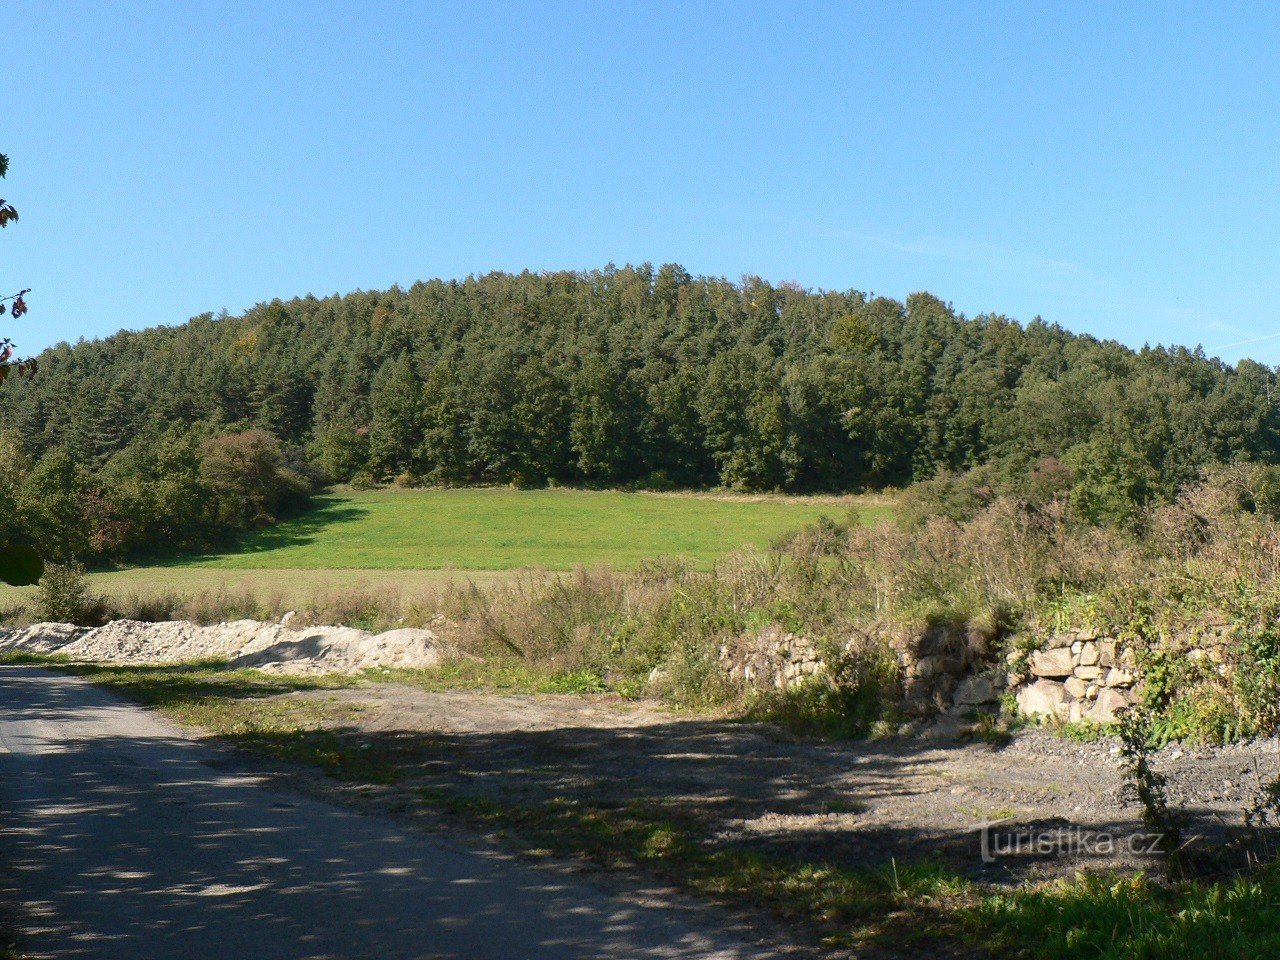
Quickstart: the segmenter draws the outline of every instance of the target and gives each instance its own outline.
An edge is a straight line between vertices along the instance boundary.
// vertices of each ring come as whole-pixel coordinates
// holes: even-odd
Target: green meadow
[[[744,547],[765,547],[775,538],[824,516],[873,524],[892,515],[891,501],[885,496],[804,497],[677,493],[669,494],[561,489],[459,488],[328,492],[316,498],[314,508],[277,526],[252,533],[227,551],[91,573],[94,591],[113,598],[167,594],[185,597],[207,594],[251,595],[289,607],[354,588],[408,595],[428,593],[449,583],[487,584],[509,578],[519,569],[566,571],[580,565],[629,570],[648,558],[683,557],[704,570],[724,555]],[[34,596],[34,588],[0,587],[0,607],[21,604]]]
[[[854,508],[865,523],[889,515],[884,501],[852,498],[746,497],[553,489],[463,488],[332,493],[319,497],[315,509],[279,525],[244,537],[234,550],[170,563],[169,567],[235,570],[442,570],[497,571],[530,568],[567,571],[578,565],[601,565],[624,570],[657,556],[684,557],[704,569],[726,553],[748,546],[763,547],[780,535],[826,516],[842,519]]]

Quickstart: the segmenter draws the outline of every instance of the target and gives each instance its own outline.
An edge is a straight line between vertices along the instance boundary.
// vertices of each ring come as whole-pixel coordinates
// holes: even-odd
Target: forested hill
[[[1241,458],[1274,461],[1280,452],[1274,371],[1248,360],[1234,367],[1182,348],[1133,350],[1034,321],[1025,326],[999,315],[961,318],[938,298],[921,292],[902,302],[862,295],[693,277],[676,265],[581,272],[505,274],[261,305],[240,316],[201,316],[179,327],[125,333],[46,351],[35,382],[8,383],[0,395],[4,427],[15,427],[33,458],[62,447],[83,468],[101,472],[131,443],[174,431],[262,427],[330,478],[446,482],[727,485],[751,489],[849,489],[902,483],[986,462],[1014,479],[1050,455],[1077,469],[1102,469],[1152,492],[1168,492],[1206,463]]]

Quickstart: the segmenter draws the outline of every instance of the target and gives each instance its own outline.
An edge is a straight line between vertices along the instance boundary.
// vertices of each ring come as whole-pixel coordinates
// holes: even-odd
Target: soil
[[[628,702],[612,697],[491,695],[472,692],[432,692],[391,683],[350,689],[305,691],[285,695],[316,699],[334,707],[349,735],[412,758],[403,781],[380,797],[430,788],[509,803],[531,803],[572,796],[602,807],[641,801],[659,803],[703,826],[705,844],[730,844],[784,857],[853,868],[938,859],[967,874],[996,883],[1070,873],[1082,868],[1136,867],[1159,870],[1160,857],[1131,850],[1123,839],[1143,832],[1138,807],[1125,796],[1122,758],[1116,741],[1077,743],[1043,730],[1022,731],[1000,746],[979,742],[943,744],[901,739],[833,743],[796,740],[773,726],[674,713],[657,704]],[[1236,826],[1263,784],[1280,777],[1280,744],[1273,740],[1219,748],[1166,748],[1155,755],[1155,767],[1169,777],[1169,799],[1189,816],[1190,847],[1220,849],[1226,829]],[[1004,831],[1052,831],[1058,842],[1046,848],[983,862],[979,831],[995,820]]]

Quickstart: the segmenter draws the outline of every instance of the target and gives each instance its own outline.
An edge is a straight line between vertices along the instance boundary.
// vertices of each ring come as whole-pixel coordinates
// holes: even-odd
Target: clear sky
[[[965,311],[1044,319],[1125,343],[1202,343],[1211,353],[1280,363],[1280,318],[1276,306],[1280,221],[1280,13],[1274,4],[801,3],[537,3],[75,2],[8,0],[0,5],[0,148],[12,161],[0,191],[22,214],[0,237],[0,287],[32,286],[29,317],[3,329],[25,349],[313,292],[323,294],[488,271],[678,262],[696,274],[744,275],[897,296],[927,288]]]

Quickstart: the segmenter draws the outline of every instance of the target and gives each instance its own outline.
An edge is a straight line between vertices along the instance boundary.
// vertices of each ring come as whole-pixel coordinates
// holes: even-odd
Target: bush
[[[37,608],[42,620],[54,622],[67,622],[82,626],[96,626],[106,621],[108,613],[104,599],[92,593],[90,582],[82,565],[76,563],[64,564],[49,564],[37,588]]]

